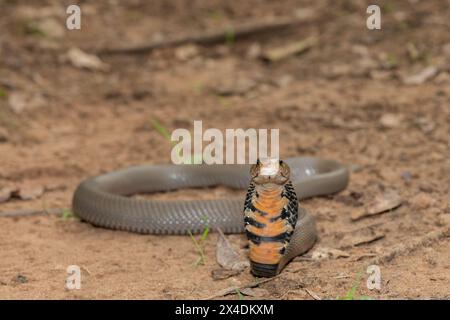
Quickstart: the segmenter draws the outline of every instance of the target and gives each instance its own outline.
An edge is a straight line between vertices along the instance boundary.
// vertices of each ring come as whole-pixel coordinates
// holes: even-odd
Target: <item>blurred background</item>
[[[447,227],[450,221],[449,187],[450,81],[450,0],[419,1],[293,1],[143,0],[77,1],[81,11],[81,30],[67,30],[67,8],[74,1],[38,1],[0,0],[0,211],[70,207],[72,193],[81,179],[134,164],[170,162],[171,144],[167,137],[175,128],[192,129],[194,120],[202,120],[204,128],[279,128],[281,157],[312,155],[336,159],[350,166],[352,173],[350,187],[341,194],[323,199],[311,199],[304,203],[318,218],[321,246],[348,249],[348,256],[322,262],[308,261],[305,270],[266,285],[266,298],[311,298],[298,284],[307,285],[321,297],[336,297],[351,287],[356,270],[366,259],[384,254],[389,248]],[[189,279],[179,279],[181,269],[193,272],[189,262],[196,255],[191,243],[180,245],[180,238],[147,236],[145,245],[140,236],[95,229],[87,225],[50,216],[20,219],[1,218],[0,247],[5,258],[0,258],[0,297],[73,297],[198,298],[227,284],[211,280],[210,273],[214,266],[214,244],[209,250],[210,262]],[[386,265],[383,270],[386,284],[380,292],[364,292],[375,297],[450,297],[450,241],[445,238],[438,245],[419,249]],[[87,289],[80,293],[67,292],[59,288],[60,267],[70,260],[64,252],[74,242],[79,243],[73,254],[92,272]],[[391,212],[361,219],[355,213],[370,205],[388,206],[400,197],[402,205]],[[381,30],[369,30],[366,25],[368,5],[377,4],[381,10]],[[174,197],[195,198],[198,192],[159,195],[167,200]],[[114,285],[98,288],[100,278],[114,281]],[[215,190],[213,196],[225,196],[233,191]],[[244,242],[239,236],[231,236],[231,241]],[[242,274],[235,281],[243,281],[250,276]],[[126,268],[121,261],[125,254],[128,258]],[[18,275],[27,277],[23,284]]]

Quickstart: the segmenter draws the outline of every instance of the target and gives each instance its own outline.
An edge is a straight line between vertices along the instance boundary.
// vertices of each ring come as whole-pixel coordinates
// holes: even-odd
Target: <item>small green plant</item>
[[[218,100],[220,104],[224,107],[226,107],[230,106],[230,102],[228,98],[222,96],[218,96]]]
[[[23,28],[23,30],[24,34],[34,36],[43,37],[47,37],[47,34],[39,28],[39,26],[34,22],[25,22]]]
[[[393,13],[396,9],[395,5],[392,3],[387,3],[382,6],[382,11],[384,11],[384,13],[389,14],[389,13]]]
[[[225,39],[226,44],[230,46],[234,44],[235,42],[235,33],[234,29],[230,27],[226,30]]]
[[[244,296],[239,289],[240,288],[236,288],[236,291],[235,289],[237,296],[238,294],[238,298],[239,300],[243,300],[245,299]]]
[[[389,54],[387,58],[387,60],[386,62],[389,68],[394,68],[398,66],[398,61],[397,57],[393,54]]]
[[[187,231],[190,236],[199,255],[199,256],[194,264],[196,267],[200,265],[204,265],[206,258],[205,260],[204,248],[205,242],[209,234],[210,230],[207,219],[206,218],[202,219],[202,220],[205,225],[205,227],[198,241],[193,235],[191,231]]]
[[[66,209],[68,208],[64,209],[63,208],[62,214],[61,216],[62,220],[66,221],[74,218],[75,217],[74,214],[71,209]]]
[[[200,81],[199,81],[194,84],[194,89],[195,93],[200,94],[204,91],[204,84]]]
[[[152,124],[153,127],[166,139],[171,143],[173,147],[177,149],[176,154],[181,158],[182,147],[176,143],[177,142],[171,140],[171,136],[166,128],[161,124],[158,121],[154,120]],[[189,160],[186,164],[192,164],[201,162],[202,156],[197,154],[192,156],[191,156]]]
[[[4,88],[0,87],[0,99],[5,99],[7,96],[7,92]]]
[[[368,296],[357,296],[356,294],[359,288],[361,279],[362,277],[362,272],[359,272],[352,286],[343,297],[339,297],[336,299],[341,300],[373,300],[373,298]]]
[[[171,141],[171,136],[166,128],[156,120],[154,120],[152,124],[153,127],[165,138],[170,141]]]

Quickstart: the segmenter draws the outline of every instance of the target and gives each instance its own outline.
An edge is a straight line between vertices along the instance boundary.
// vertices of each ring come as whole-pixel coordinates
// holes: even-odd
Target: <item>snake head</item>
[[[256,164],[252,165],[250,172],[252,181],[256,184],[264,184],[269,183],[281,185],[285,184],[289,180],[290,174],[290,169],[288,165],[284,162],[276,158],[262,158],[258,159]]]

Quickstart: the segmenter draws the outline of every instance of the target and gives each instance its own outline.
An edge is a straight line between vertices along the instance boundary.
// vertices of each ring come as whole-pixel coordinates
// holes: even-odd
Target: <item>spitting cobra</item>
[[[83,220],[100,227],[146,234],[176,234],[201,233],[207,224],[212,229],[219,228],[225,233],[238,233],[247,232],[250,242],[250,258],[253,274],[260,276],[272,276],[280,272],[287,262],[310,249],[315,242],[317,237],[314,217],[304,209],[298,206],[297,201],[310,197],[332,194],[345,189],[349,179],[349,170],[337,161],[313,157],[295,157],[284,160],[290,170],[288,180],[283,181],[283,186],[288,185],[281,197],[286,201],[285,205],[291,206],[281,219],[287,221],[280,230],[282,238],[270,239],[270,233],[252,230],[259,223],[263,223],[264,218],[251,217],[251,209],[258,205],[248,199],[254,199],[253,193],[259,191],[254,185],[254,177],[250,173],[251,165],[146,165],[131,167],[84,180],[78,185],[73,198],[73,212]],[[168,201],[131,198],[131,194],[150,193],[188,188],[212,187],[219,185],[240,189],[248,188],[247,199],[237,198],[225,198],[221,199]],[[267,257],[262,256],[261,245],[266,246]],[[252,243],[258,245],[260,249],[252,248]]]

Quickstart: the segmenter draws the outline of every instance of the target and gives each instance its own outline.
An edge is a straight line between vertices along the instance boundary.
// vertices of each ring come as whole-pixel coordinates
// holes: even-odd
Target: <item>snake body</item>
[[[165,191],[196,187],[208,187],[221,185],[237,189],[246,189],[251,181],[249,165],[142,165],[119,170],[82,181],[76,189],[73,199],[73,212],[82,219],[96,226],[147,234],[176,234],[199,233],[203,231],[206,223],[210,228],[219,228],[225,233],[244,233],[244,198],[228,198],[224,199],[168,201],[139,199],[128,197],[134,194]],[[347,168],[335,161],[312,157],[296,157],[285,160],[289,166],[292,185],[299,200],[311,197],[335,193],[345,188],[348,182],[349,174]],[[296,225],[282,259],[279,264],[279,270],[292,258],[309,250],[316,240],[315,222],[312,215],[300,207]]]

